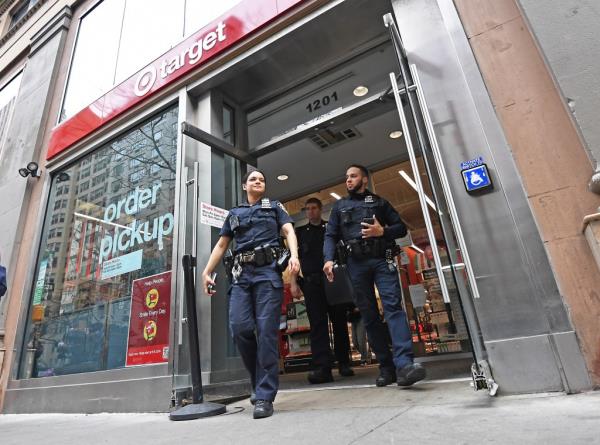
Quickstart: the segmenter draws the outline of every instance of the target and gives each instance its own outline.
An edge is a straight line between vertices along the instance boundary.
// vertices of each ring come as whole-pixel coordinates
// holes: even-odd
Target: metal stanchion
[[[182,259],[182,263],[184,275],[185,297],[187,310],[187,321],[189,337],[192,390],[192,404],[186,405],[171,412],[169,416],[170,420],[178,421],[183,420],[190,420],[222,414],[226,412],[225,405],[209,402],[204,402],[202,385],[200,360],[197,316],[196,307],[196,300],[193,271],[196,266],[196,258],[190,255],[184,255]]]

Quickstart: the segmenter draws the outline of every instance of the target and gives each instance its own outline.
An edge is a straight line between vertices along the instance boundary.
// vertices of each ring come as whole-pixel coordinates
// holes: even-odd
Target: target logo
[[[141,97],[148,93],[154,85],[156,81],[157,76],[157,72],[156,68],[152,65],[147,67],[139,74],[134,87],[134,93],[139,97]]]

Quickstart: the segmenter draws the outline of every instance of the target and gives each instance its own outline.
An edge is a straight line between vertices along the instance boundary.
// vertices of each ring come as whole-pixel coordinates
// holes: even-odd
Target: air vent
[[[349,140],[356,139],[361,136],[357,129],[351,127],[340,131],[334,131],[330,129],[325,129],[321,130],[309,137],[320,149],[324,151],[329,150],[340,144]]]

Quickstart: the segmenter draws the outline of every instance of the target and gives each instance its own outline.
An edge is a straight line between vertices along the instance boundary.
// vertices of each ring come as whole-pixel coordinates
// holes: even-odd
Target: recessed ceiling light
[[[285,181],[289,179],[289,176],[285,174],[284,174],[277,176],[277,179],[280,181]]]
[[[400,131],[394,131],[389,134],[389,138],[396,139],[401,137],[403,133]]]
[[[338,194],[334,192],[332,192],[329,194],[337,200],[340,200],[341,198],[342,197]]]
[[[354,89],[353,93],[355,96],[360,97],[366,95],[368,92],[369,91],[367,87],[360,85],[362,86],[358,86]]]

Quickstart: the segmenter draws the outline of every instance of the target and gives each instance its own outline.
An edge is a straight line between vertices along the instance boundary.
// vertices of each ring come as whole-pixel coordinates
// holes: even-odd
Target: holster
[[[223,263],[225,270],[227,276],[229,280],[232,280],[233,276],[232,274],[232,270],[234,265],[234,257],[233,253],[231,249],[228,249],[225,254],[223,258]]]

